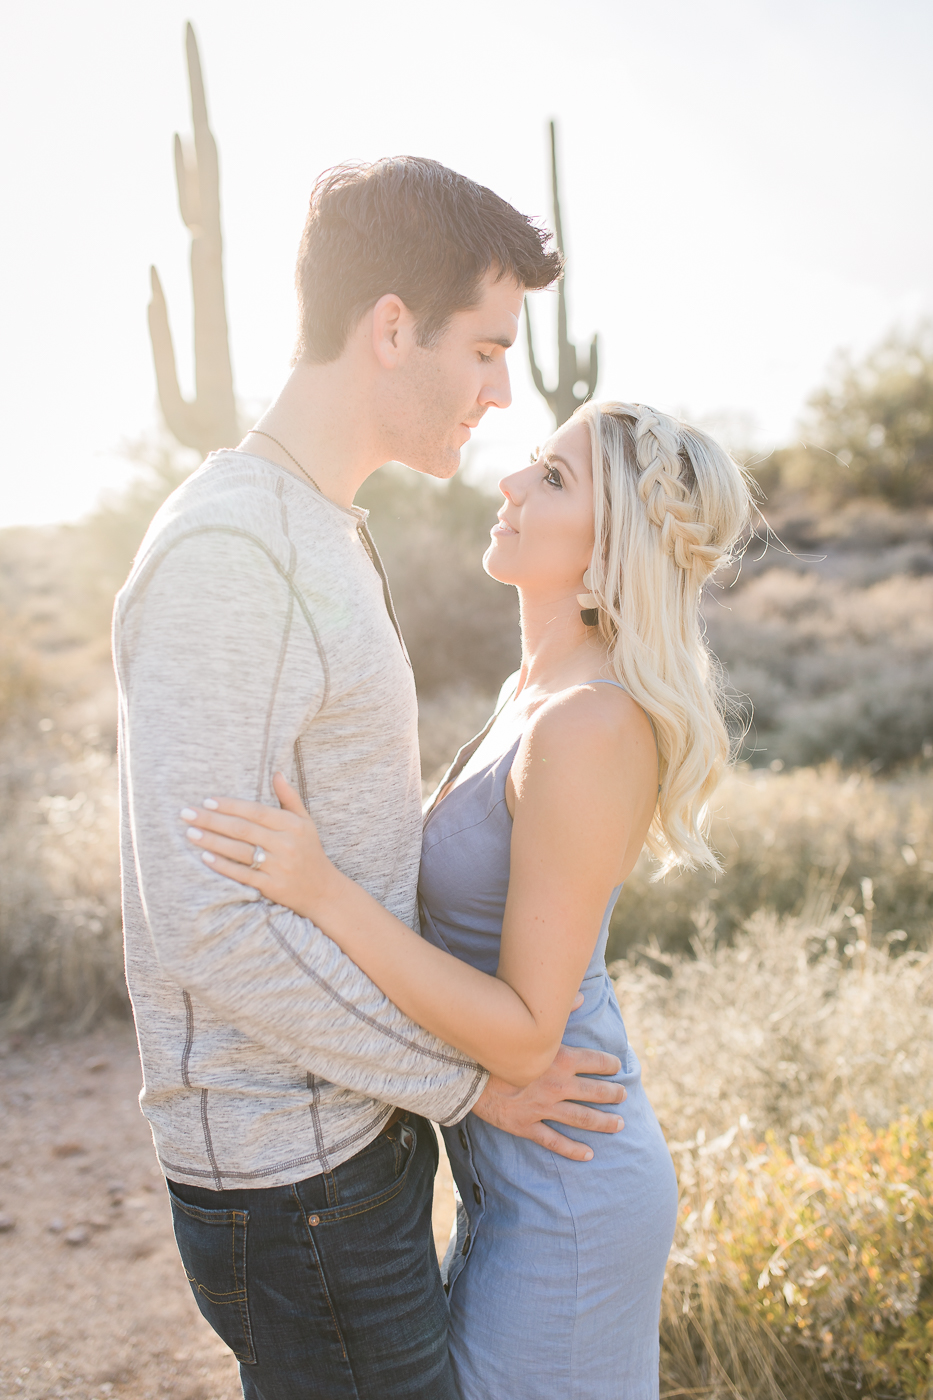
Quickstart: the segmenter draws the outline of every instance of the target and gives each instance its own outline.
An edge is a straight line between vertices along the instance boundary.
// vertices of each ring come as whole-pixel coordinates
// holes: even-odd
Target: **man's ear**
[[[373,307],[371,324],[372,348],[378,362],[384,369],[394,369],[415,341],[415,320],[403,301],[393,292],[380,298]]]

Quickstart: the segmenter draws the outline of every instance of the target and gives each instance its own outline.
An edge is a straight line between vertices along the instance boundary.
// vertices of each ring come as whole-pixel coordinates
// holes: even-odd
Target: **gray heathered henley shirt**
[[[421,822],[416,703],[410,665],[386,604],[391,605],[361,531],[366,512],[339,507],[288,472],[260,458],[226,450],[214,455],[165,502],[150,528],[114,611],[114,654],[119,688],[124,908],[126,963],[143,1067],[142,1103],[165,1175],[185,1183],[221,1188],[286,1184],[334,1168],[374,1139],[396,1104],[447,1124],[462,1118],[485,1087],[485,1071],[404,1016],[312,922],[209,870],[187,838],[179,810],[217,794],[275,803],[270,780],[279,768],[300,788],[330,858],[394,914],[416,929]]]

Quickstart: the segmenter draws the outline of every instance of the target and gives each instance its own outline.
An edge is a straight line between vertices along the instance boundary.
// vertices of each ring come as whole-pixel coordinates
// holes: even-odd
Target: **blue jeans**
[[[430,1123],[408,1114],[348,1161],[329,1172],[287,1186],[216,1191],[169,1182],[176,1242],[201,1313],[238,1358],[244,1397],[255,1400],[457,1400],[447,1352],[448,1311],[433,1244],[430,1208],[439,1149]]]

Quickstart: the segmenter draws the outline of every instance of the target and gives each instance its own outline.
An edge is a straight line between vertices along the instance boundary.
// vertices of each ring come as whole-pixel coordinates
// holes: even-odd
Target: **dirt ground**
[[[15,1038],[0,1046],[0,1396],[36,1400],[234,1400],[241,1395],[234,1358],[201,1317],[183,1275],[172,1232],[170,1211],[147,1125],[138,1107],[140,1073],[132,1028],[117,1024],[75,1039]],[[449,1169],[443,1156],[435,1194],[435,1237],[441,1249],[445,1246],[454,1209]]]

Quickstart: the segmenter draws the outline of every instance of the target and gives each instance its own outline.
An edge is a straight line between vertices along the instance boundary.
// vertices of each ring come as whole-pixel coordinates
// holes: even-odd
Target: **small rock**
[[[72,1246],[78,1246],[86,1244],[90,1238],[90,1230],[85,1226],[81,1225],[73,1228],[64,1235],[65,1242]]]
[[[6,1214],[0,1213],[0,1233],[12,1231],[15,1227],[15,1220],[10,1216]]]
[[[72,1141],[68,1141],[54,1145],[51,1151],[53,1157],[62,1159],[78,1155],[82,1155],[86,1153],[86,1149],[82,1144]]]
[[[66,1226],[65,1221],[58,1217],[54,1217],[49,1222],[46,1229],[53,1234],[60,1234],[65,1230]]]
[[[121,1181],[112,1181],[107,1187],[107,1192],[111,1195],[125,1195],[126,1189],[125,1183]]]
[[[84,1069],[89,1072],[99,1072],[108,1069],[110,1065],[109,1059],[105,1056],[91,1056],[84,1063]]]

